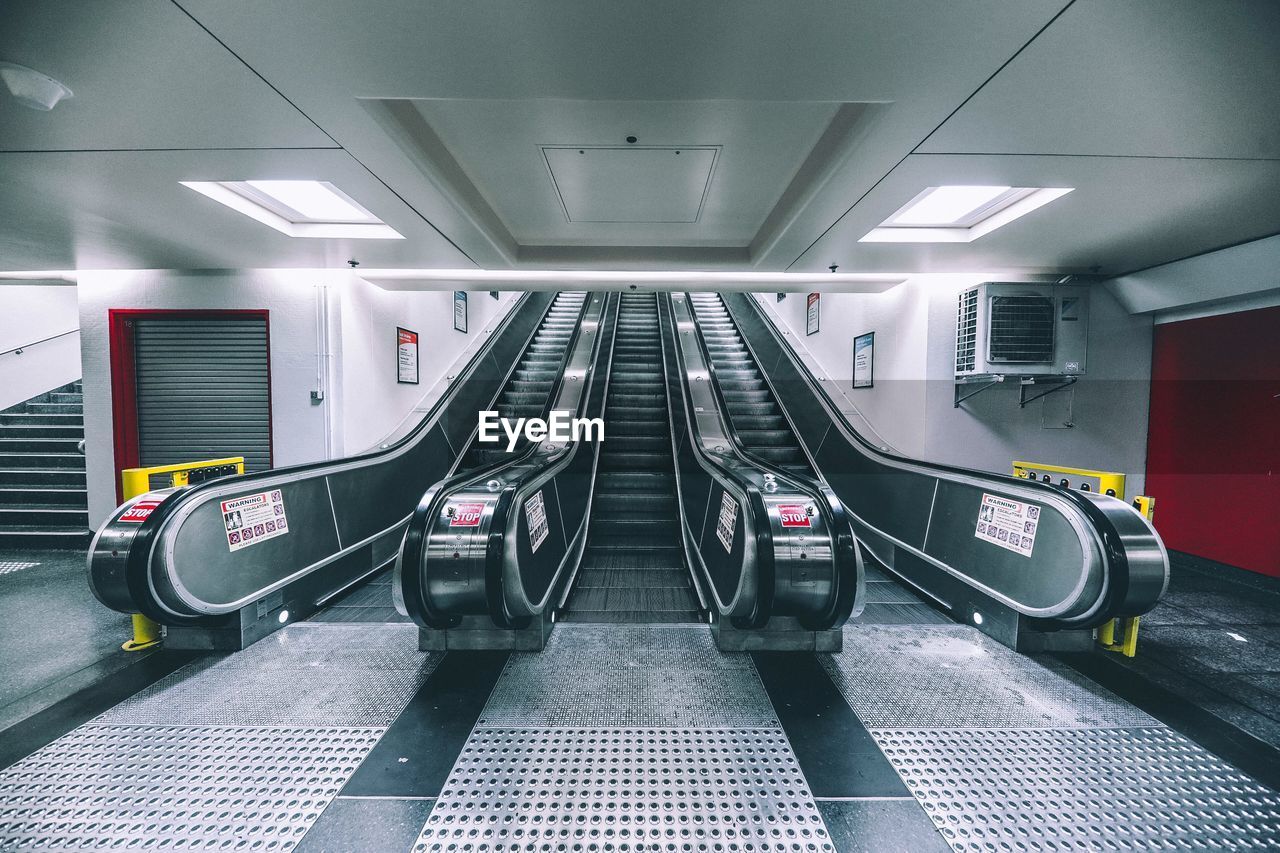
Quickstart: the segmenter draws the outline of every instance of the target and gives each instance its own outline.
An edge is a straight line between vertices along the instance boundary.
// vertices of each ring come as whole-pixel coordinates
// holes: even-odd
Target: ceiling
[[[756,0],[656,0],[642,5],[563,0],[552,7],[515,0],[443,4],[385,0],[374,6],[335,0],[233,4],[212,0],[96,0],[91,16],[77,0],[9,0],[0,6],[0,59],[31,66],[66,83],[76,95],[48,114],[25,109],[0,92],[0,270],[131,268],[338,267],[353,259],[373,268],[714,270],[895,273],[988,271],[1115,275],[1280,232],[1280,5],[1270,0],[977,0],[786,4]],[[282,178],[329,180],[404,235],[403,241],[288,238],[182,186],[179,182]],[[859,243],[860,238],[928,186],[966,184],[1075,187],[1073,192],[971,243]]]

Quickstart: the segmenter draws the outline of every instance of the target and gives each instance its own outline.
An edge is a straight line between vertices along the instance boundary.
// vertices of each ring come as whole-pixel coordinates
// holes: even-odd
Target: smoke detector
[[[50,111],[62,100],[73,96],[72,91],[62,83],[46,75],[24,66],[13,63],[0,61],[0,75],[9,91],[18,102],[32,109],[43,111]]]

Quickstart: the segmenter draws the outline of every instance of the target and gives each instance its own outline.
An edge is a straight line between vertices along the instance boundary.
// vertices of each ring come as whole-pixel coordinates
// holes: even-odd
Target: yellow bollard
[[[124,643],[121,648],[126,651],[139,651],[156,646],[161,642],[161,626],[143,614],[135,613],[132,617],[133,637]]]

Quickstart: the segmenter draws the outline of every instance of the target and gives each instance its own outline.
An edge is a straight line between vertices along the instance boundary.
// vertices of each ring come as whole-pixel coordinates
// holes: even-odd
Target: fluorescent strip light
[[[291,237],[329,239],[404,239],[402,235],[386,224],[362,212],[365,221],[358,222],[293,221],[266,207],[262,204],[232,189],[233,183],[202,181],[182,181],[181,184],[234,210]]]
[[[475,289],[602,288],[621,288],[632,285],[645,285],[674,290],[720,287],[754,290],[840,290],[846,292],[881,292],[905,281],[910,275],[905,273],[786,273],[702,271],[524,270],[437,269],[359,269],[356,275],[387,290],[444,289],[448,287],[473,285]]]
[[[370,214],[352,203],[324,183],[312,180],[250,180],[245,183],[309,219],[328,223],[350,221],[370,221],[374,219]]]
[[[924,194],[902,211],[862,237],[858,242],[907,242],[916,243],[939,242],[971,242],[1056,199],[1073,191],[1073,188],[1043,188],[983,187],[991,190],[1000,189],[1004,191],[993,196],[983,205],[969,211],[953,222],[964,222],[1002,195],[1009,196],[1003,204],[998,203],[979,219],[966,225],[902,225],[902,218],[909,208],[928,197]]]
[[[966,218],[1011,189],[1007,186],[944,186],[930,189],[889,221],[892,225],[943,226],[955,224]]]

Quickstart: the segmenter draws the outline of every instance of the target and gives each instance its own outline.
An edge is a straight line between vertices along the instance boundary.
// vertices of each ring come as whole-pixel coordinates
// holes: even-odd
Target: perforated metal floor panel
[[[316,819],[381,735],[381,729],[117,726],[86,724],[0,774],[0,851],[56,851],[113,849],[290,851]]]
[[[1158,726],[1158,722],[1105,689],[1064,668],[1051,668],[996,643],[971,627],[963,626],[846,626],[842,652],[822,657],[823,665],[858,717],[869,727],[916,728],[1085,728]]]
[[[779,724],[749,655],[719,653],[706,626],[639,626],[568,624],[557,626],[543,652],[513,654],[480,719],[480,726],[579,727],[584,726],[734,728],[774,727]]]
[[[186,666],[100,716],[98,722],[115,724],[386,727],[396,718],[444,655],[418,651],[415,625],[354,626],[311,623],[291,626],[238,653],[219,660],[208,660]]]
[[[469,739],[415,847],[415,851],[637,851],[834,851],[824,825],[785,736],[780,730],[669,729],[477,728]]]
[[[1163,727],[1080,730],[919,729],[873,730],[872,735],[955,851],[1041,851],[1238,850],[1280,849],[1280,797],[1173,731]]]

